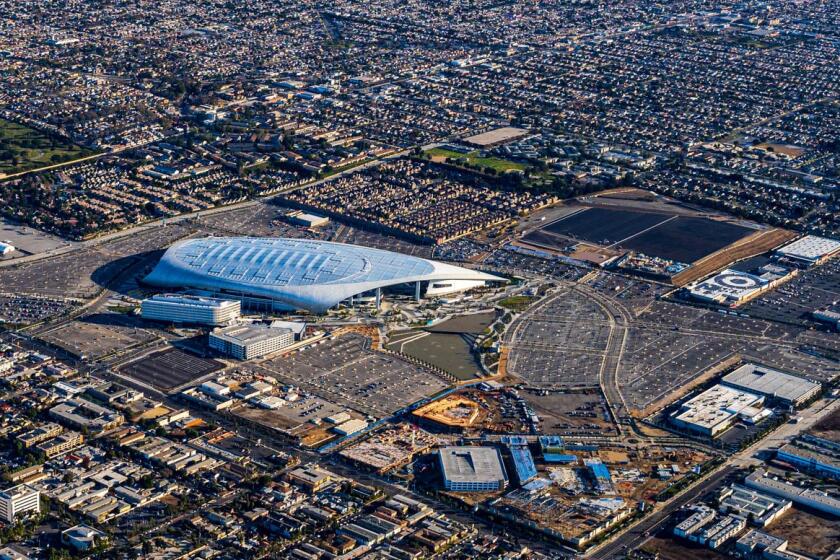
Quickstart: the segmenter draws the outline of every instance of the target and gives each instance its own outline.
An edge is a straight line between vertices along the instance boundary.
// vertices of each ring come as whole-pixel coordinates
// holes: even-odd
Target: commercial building
[[[793,442],[785,445],[777,451],[777,458],[815,475],[836,479],[840,479],[840,443],[806,434]]]
[[[328,217],[318,215],[298,210],[290,212],[286,215],[290,222],[294,224],[301,225],[305,227],[312,228],[321,227],[327,225],[330,221]]]
[[[721,490],[719,505],[720,511],[741,517],[751,519],[752,524],[761,527],[765,527],[785,514],[792,506],[792,502],[785,498],[769,495],[741,485],[734,484]]]
[[[20,434],[16,438],[25,448],[29,448],[42,442],[58,436],[62,432],[63,428],[58,424],[50,422],[37,427]]]
[[[730,427],[739,417],[748,422],[756,422],[771,413],[762,408],[764,400],[763,396],[722,385],[716,385],[686,402],[675,412],[671,416],[670,421],[677,426],[706,436],[715,437]]]
[[[446,447],[439,450],[439,462],[443,476],[444,485],[447,490],[458,492],[487,492],[501,490],[508,486],[508,478],[499,450],[491,447]]]
[[[776,256],[787,261],[803,266],[807,267],[821,264],[836,255],[840,253],[840,241],[828,238],[820,237],[811,235],[807,235],[781,248],[776,251]]]
[[[758,469],[745,478],[745,485],[765,493],[788,499],[797,504],[824,512],[834,516],[840,516],[840,499],[827,493],[810,487],[806,488],[789,483],[770,476],[764,470]]]
[[[52,458],[68,452],[82,445],[84,441],[83,434],[73,431],[66,431],[52,439],[39,443],[36,448],[44,454],[48,458]]]
[[[327,470],[314,465],[306,465],[294,469],[286,475],[288,480],[292,483],[302,487],[311,493],[318,492],[328,485],[340,479],[335,474]]]
[[[752,274],[731,269],[727,269],[707,279],[687,287],[687,291],[692,298],[699,301],[729,307],[736,307],[770,289],[774,284],[766,279]]]
[[[175,323],[207,325],[216,326],[227,325],[240,317],[241,305],[240,301],[189,295],[173,294],[159,294],[146,299],[141,302],[141,308],[142,318],[147,319]]]
[[[79,430],[86,430],[97,433],[109,430],[121,425],[124,421],[124,416],[110,409],[80,398],[66,400],[50,409],[50,416],[62,423]]]
[[[40,513],[40,494],[38,490],[33,487],[26,484],[21,484],[0,492],[0,519],[12,524],[18,515],[29,513]]]
[[[429,295],[439,295],[461,291],[492,282],[504,282],[502,278],[477,271],[393,252],[365,247],[307,239],[265,238],[205,238],[182,241],[169,248],[154,269],[144,280],[149,285],[166,288],[192,288],[239,299],[246,305],[264,309],[283,310],[303,309],[321,313],[342,302],[366,293],[373,293],[378,303],[383,288],[405,284],[413,285],[415,298],[420,299],[425,284]]]
[[[292,330],[283,328],[273,328],[266,325],[234,325],[229,327],[214,330],[209,336],[209,346],[214,349],[229,356],[242,360],[252,359],[279,351],[294,344],[296,336]]]
[[[77,525],[66,530],[61,533],[61,543],[72,547],[79,551],[86,551],[91,549],[103,540],[107,538],[107,534],[85,525]]]
[[[755,394],[763,395],[768,399],[787,406],[798,406],[815,397],[820,393],[821,387],[820,383],[815,382],[760,365],[751,363],[743,365],[722,378],[722,384]]]

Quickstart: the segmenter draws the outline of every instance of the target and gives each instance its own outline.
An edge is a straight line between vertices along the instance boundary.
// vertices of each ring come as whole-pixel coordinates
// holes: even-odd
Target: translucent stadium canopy
[[[504,281],[500,277],[464,268],[384,250],[317,240],[282,238],[226,238],[210,237],[182,241],[168,249],[152,272],[144,280],[147,284],[165,288],[189,288],[232,293],[269,299],[292,308],[322,312],[351,297],[379,288],[412,282],[453,280],[474,281]]]

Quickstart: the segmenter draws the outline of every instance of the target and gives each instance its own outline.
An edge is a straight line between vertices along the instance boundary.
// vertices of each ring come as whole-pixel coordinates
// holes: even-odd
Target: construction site
[[[374,471],[379,474],[385,474],[401,467],[411,462],[416,455],[426,453],[436,446],[440,444],[439,440],[431,434],[423,430],[407,424],[401,425],[379,432],[340,451],[339,455],[344,459],[363,468]]]

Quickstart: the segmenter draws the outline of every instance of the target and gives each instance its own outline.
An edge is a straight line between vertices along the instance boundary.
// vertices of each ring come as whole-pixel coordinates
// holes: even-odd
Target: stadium
[[[504,282],[503,278],[481,272],[388,251],[352,245],[315,240],[282,238],[210,238],[184,240],[169,248],[144,282],[154,287],[201,290],[217,296],[237,298],[248,307],[280,311],[301,309],[320,313],[343,302],[365,296],[374,298],[378,307],[382,289],[405,285],[413,286],[415,298],[444,295],[467,290],[491,282]]]

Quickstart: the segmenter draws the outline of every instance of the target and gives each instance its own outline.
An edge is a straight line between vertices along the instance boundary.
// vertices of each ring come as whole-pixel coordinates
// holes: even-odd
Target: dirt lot
[[[612,423],[607,418],[607,411],[603,397],[596,391],[580,393],[551,393],[547,395],[539,395],[530,391],[524,391],[520,394],[534,409],[541,418],[543,428],[546,433],[584,433],[588,432],[601,433],[605,430],[612,429]]]
[[[840,441],[840,410],[833,413],[816,424],[812,428],[811,433],[816,436],[825,438],[834,441]]]
[[[664,538],[660,537],[656,537],[647,542],[642,549],[652,553],[659,553],[661,560],[724,560],[727,556],[697,544],[668,537]]]
[[[789,539],[788,549],[805,554],[814,558],[823,558],[833,552],[840,542],[840,520],[815,512],[805,511],[793,508],[779,520],[769,526],[769,532],[774,535]]]

